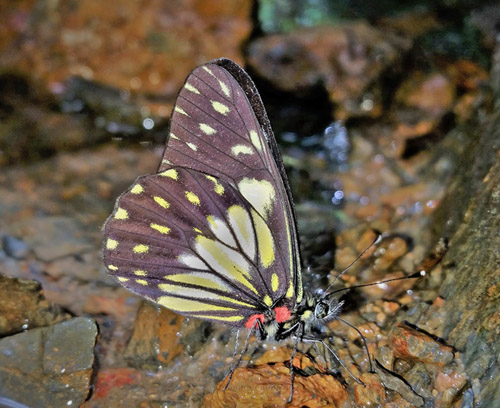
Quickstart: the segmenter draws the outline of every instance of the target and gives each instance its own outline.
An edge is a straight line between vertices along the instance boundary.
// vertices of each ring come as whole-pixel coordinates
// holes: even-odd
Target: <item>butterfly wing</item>
[[[291,199],[281,159],[263,105],[252,81],[242,69],[228,60],[219,60],[195,69],[189,76],[179,94],[171,120],[169,139],[158,174],[142,177],[118,199],[114,210],[104,227],[105,242],[104,257],[107,268],[123,285],[136,293],[182,314],[242,326],[249,317],[283,300],[291,309],[302,298],[302,289],[295,221]]]
[[[284,268],[275,271],[287,285],[282,287],[274,294],[273,300],[285,295],[290,300],[300,302],[303,294],[298,243],[295,218],[291,195],[280,154],[263,104],[253,81],[236,63],[226,59],[220,59],[197,68],[189,75],[177,99],[172,116],[168,142],[159,171],[175,165],[187,167],[208,173],[227,181],[238,189],[266,221],[273,233],[279,255],[283,258]]]

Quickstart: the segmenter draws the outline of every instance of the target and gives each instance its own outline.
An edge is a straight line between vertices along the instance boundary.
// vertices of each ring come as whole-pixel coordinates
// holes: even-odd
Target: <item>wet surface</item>
[[[222,55],[243,62],[243,56],[259,82],[277,118],[290,117],[290,123],[309,121],[287,105],[290,94],[310,105],[307,116],[317,108],[320,123],[331,123],[306,135],[277,122],[284,158],[296,203],[303,259],[305,290],[320,294],[373,241],[375,229],[384,233],[383,239],[334,283],[345,303],[340,317],[360,330],[336,320],[329,324],[325,339],[353,376],[323,349],[302,345],[294,359],[295,377],[292,407],[361,406],[405,407],[494,407],[498,399],[498,365],[499,221],[498,110],[498,50],[490,68],[473,60],[447,56],[425,47],[423,40],[446,25],[430,12],[382,19],[375,26],[362,21],[251,38],[244,56],[239,49],[251,32],[250,2],[170,5],[150,2],[143,12],[127,6],[118,18],[113,11],[119,2],[92,7],[50,6],[49,2],[21,1],[14,7],[0,6],[9,23],[0,29],[0,162],[4,166],[0,175],[0,405],[11,406],[157,407],[172,406],[284,406],[290,392],[290,355],[293,344],[265,344],[254,339],[226,391],[224,378],[231,364],[237,334],[226,327],[183,318],[132,295],[107,276],[101,258],[101,227],[118,197],[138,176],[155,172],[160,161],[167,120],[176,91],[193,66]],[[427,276],[345,291],[347,287],[410,275],[424,268]],[[481,28],[492,47],[494,23]],[[451,239],[447,255],[438,244],[442,235]],[[475,10],[473,17],[493,18],[493,11]],[[373,365],[373,374],[360,333],[365,337]],[[239,333],[240,349],[246,334]],[[170,42],[165,32],[179,39]],[[93,46],[74,47],[83,41]]]

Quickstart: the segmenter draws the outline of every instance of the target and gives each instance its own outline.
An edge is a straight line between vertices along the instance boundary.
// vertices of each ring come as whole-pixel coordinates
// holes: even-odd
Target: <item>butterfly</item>
[[[167,144],[157,173],[140,177],[117,200],[113,212],[104,225],[104,262],[109,273],[122,285],[134,293],[180,314],[249,330],[245,349],[252,333],[262,340],[293,340],[292,361],[299,342],[322,343],[345,368],[331,347],[317,335],[330,320],[339,319],[353,327],[338,316],[343,304],[330,292],[320,296],[303,294],[301,262],[293,203],[282,159],[260,96],[252,80],[244,70],[228,59],[218,59],[196,68],[190,73],[177,98],[171,118]],[[291,380],[293,393],[293,366],[291,366]]]

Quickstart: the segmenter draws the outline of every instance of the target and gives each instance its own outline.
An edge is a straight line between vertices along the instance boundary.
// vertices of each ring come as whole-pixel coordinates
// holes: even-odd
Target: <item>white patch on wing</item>
[[[251,277],[250,272],[250,265],[240,253],[228,247],[223,244],[200,235],[196,237],[195,250],[204,261],[214,270],[222,276],[232,281],[236,281],[250,289],[258,295],[257,291],[249,281]]]
[[[189,267],[195,269],[206,270],[208,271],[209,269],[205,263],[197,256],[190,254],[183,254],[178,257],[179,261]]]
[[[238,247],[236,243],[231,232],[224,221],[210,214],[207,218],[210,228],[218,240],[219,240],[229,246],[234,248]]]
[[[252,205],[263,218],[267,220],[271,212],[275,197],[276,194],[273,186],[268,180],[262,180],[243,178],[238,184],[238,188],[241,193]]]
[[[228,217],[230,225],[233,230],[240,245],[243,250],[250,259],[254,259],[256,254],[255,236],[251,218],[246,210],[242,206],[234,205],[228,209]]]

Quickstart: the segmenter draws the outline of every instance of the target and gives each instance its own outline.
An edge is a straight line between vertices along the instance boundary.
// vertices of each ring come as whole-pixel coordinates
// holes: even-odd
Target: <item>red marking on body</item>
[[[276,320],[279,324],[280,323],[287,321],[291,318],[291,313],[289,309],[285,306],[281,307],[277,307],[273,309],[276,315]]]
[[[263,322],[264,324],[264,314],[255,314],[251,316],[250,317],[245,324],[245,327],[249,329],[252,329],[256,323],[256,320],[260,320],[262,324]]]

